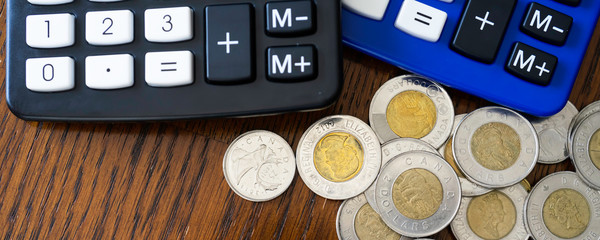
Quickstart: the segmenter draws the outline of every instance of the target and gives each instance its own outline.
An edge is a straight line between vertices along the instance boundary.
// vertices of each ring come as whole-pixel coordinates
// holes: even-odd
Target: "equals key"
[[[410,35],[431,42],[437,42],[439,39],[447,18],[447,13],[417,1],[413,0],[405,0],[403,3],[395,23],[396,28]]]
[[[161,62],[161,72],[168,72],[177,71],[177,62]]]
[[[150,52],[145,55],[145,80],[148,85],[154,87],[173,87],[192,84],[193,82],[193,61],[194,55],[189,51],[174,51],[170,52]]]

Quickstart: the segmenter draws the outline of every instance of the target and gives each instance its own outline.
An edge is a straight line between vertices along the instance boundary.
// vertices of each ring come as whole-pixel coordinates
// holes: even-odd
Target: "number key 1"
[[[145,11],[144,18],[145,38],[151,42],[174,42],[190,40],[193,36],[193,11],[188,7],[176,7],[172,8],[167,8],[149,9]]]

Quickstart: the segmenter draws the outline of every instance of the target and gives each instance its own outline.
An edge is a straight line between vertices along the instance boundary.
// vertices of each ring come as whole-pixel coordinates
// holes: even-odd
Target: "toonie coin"
[[[231,189],[238,195],[247,200],[258,202],[270,200],[282,194],[290,185],[295,176],[296,164],[293,151],[288,143],[277,134],[263,130],[256,130],[242,134],[232,142],[226,151],[223,160],[223,170],[225,178]]]
[[[438,154],[435,148],[427,143],[417,139],[411,138],[399,138],[388,141],[381,146],[382,152],[382,162],[381,166],[383,166],[390,160],[394,157],[403,153],[419,150],[433,153]],[[364,193],[367,201],[376,212],[379,212],[376,203],[375,199],[375,195],[376,179]]]
[[[583,180],[593,188],[600,190],[600,112],[596,112],[580,122],[577,126],[573,134],[571,157],[574,164],[577,170],[577,172]]]
[[[538,158],[539,146],[538,138],[534,128],[529,121],[519,114],[509,109],[501,107],[484,107],[476,110],[466,116],[458,126],[453,139],[453,155],[460,169],[470,181],[487,188],[500,188],[513,185],[523,180],[533,169]]]
[[[494,190],[483,195],[471,198],[467,197],[462,198],[460,207],[457,215],[451,224],[451,229],[454,235],[458,240],[477,239],[495,240],[502,239],[509,239],[526,240],[529,236],[524,223],[524,203],[528,193],[523,184],[516,184],[512,186],[500,189]]]
[[[420,237],[431,236],[448,226],[458,211],[461,197],[460,185],[457,175],[449,164],[438,155],[422,151],[412,151],[400,155],[389,161],[384,167],[376,184],[376,199],[378,208],[384,221],[390,228],[404,236],[413,237]]]
[[[375,134],[367,124],[355,117],[343,115],[336,115],[323,118],[310,126],[301,138],[296,151],[296,158],[299,175],[307,186],[318,195],[328,199],[341,200],[353,197],[363,192],[376,179],[381,163],[381,147]]]
[[[525,216],[527,229],[534,239],[599,239],[600,235],[600,194],[584,183],[576,173],[570,172],[558,172],[549,175],[540,180],[533,188],[525,203]]]
[[[452,124],[454,116],[454,110],[452,102],[448,94],[441,86],[436,83],[416,75],[405,75],[391,79],[383,84],[375,94],[371,103],[369,113],[369,123],[376,133],[381,143],[384,143],[395,138],[414,138],[422,140],[437,148],[443,144],[450,134]]]

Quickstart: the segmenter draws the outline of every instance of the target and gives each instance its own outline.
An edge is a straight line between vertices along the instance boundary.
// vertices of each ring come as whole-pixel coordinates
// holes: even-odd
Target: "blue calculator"
[[[538,116],[550,116],[560,111],[566,104],[600,14],[600,1],[595,0],[399,0],[342,0],[342,33],[344,43],[399,67],[424,76],[448,86],[526,113]]]

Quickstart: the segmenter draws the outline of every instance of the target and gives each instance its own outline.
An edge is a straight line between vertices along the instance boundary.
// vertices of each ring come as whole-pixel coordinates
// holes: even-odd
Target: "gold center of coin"
[[[436,108],[433,102],[429,97],[422,93],[417,91],[404,91],[395,96],[390,102],[387,107],[386,116],[388,124],[393,132],[400,137],[407,137],[419,139],[425,136],[431,132],[435,125],[437,116],[436,112]]]
[[[335,182],[341,182],[349,180],[359,173],[362,167],[364,156],[362,147],[358,140],[350,134],[342,132],[333,132],[335,133],[330,133],[323,137],[317,144],[314,151],[314,163],[317,170],[321,176],[330,181]]]
[[[589,144],[589,153],[591,160],[595,166],[599,169],[600,169],[600,129],[593,134]]]
[[[590,220],[590,211],[588,203],[584,197],[577,191],[570,189],[559,189],[551,194],[546,200],[543,207],[543,220],[548,229],[555,235],[562,238],[574,238],[584,232],[587,227]]]
[[[439,208],[443,199],[443,190],[440,181],[434,174],[427,170],[421,169],[411,169],[404,172],[398,177],[394,183],[392,191],[392,198],[396,207],[401,214],[409,218],[419,220],[427,218],[433,215]]]
[[[356,233],[360,240],[398,240],[401,236],[388,227],[383,221],[378,213],[375,212],[372,207],[368,204],[364,204],[359,210],[356,215],[354,224]]]
[[[513,202],[504,193],[497,191],[492,191],[492,192],[473,198],[470,202],[467,211],[467,220],[470,227],[476,235],[484,239],[499,239],[503,238],[511,232],[516,222],[516,209]]]
[[[519,136],[511,127],[503,123],[493,122],[484,125],[477,129],[474,134],[471,141],[471,147],[475,160],[484,167],[491,170],[503,170],[508,168],[514,164],[519,157],[521,148]]]
[[[452,143],[452,138],[450,138],[447,143],[444,149],[444,157],[446,161],[450,164],[459,177],[463,177],[464,179],[464,176],[456,164],[455,160],[453,156],[452,147],[453,141]]]

